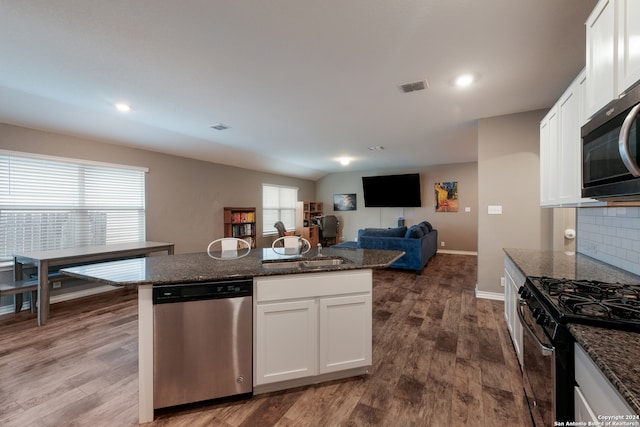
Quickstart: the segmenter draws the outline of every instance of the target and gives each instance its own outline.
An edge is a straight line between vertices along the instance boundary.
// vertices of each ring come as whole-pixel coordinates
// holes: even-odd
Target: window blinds
[[[141,241],[145,239],[145,169],[44,157],[32,157],[0,152],[0,258],[7,259],[17,252],[59,249],[72,247]]]
[[[295,230],[295,220],[297,196],[297,188],[279,186],[263,184],[263,222],[264,234],[272,234],[276,232],[272,225],[278,221],[282,221],[287,230],[291,231]]]

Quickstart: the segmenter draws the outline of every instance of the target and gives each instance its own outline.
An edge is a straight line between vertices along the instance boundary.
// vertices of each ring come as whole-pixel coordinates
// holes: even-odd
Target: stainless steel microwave
[[[624,96],[612,102],[600,111],[586,124],[581,128],[582,144],[582,196],[605,201],[640,201],[640,84]]]

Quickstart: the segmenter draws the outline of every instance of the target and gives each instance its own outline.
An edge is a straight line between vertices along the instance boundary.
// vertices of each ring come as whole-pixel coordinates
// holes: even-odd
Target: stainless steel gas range
[[[560,279],[545,277],[528,277],[524,285],[520,289],[520,306],[518,312],[523,328],[523,377],[526,395],[533,422],[537,426],[552,426],[557,422],[574,421],[574,402],[573,398],[574,376],[574,365],[573,338],[567,328],[568,323],[576,323],[640,333],[640,285],[632,284],[608,283],[596,281]]]

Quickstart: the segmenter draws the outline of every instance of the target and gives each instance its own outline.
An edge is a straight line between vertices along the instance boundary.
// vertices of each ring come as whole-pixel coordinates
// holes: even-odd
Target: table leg
[[[23,276],[23,268],[22,263],[18,262],[14,256],[14,280],[18,281],[22,280]],[[14,295],[14,302],[15,300],[14,311],[15,313],[19,313],[21,311],[23,303],[23,293],[19,293]]]
[[[38,325],[41,326],[45,325],[49,315],[50,295],[48,283],[48,261],[40,261],[38,264]]]

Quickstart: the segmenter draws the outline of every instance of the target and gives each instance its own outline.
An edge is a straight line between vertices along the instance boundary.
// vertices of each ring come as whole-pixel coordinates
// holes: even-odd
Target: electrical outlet
[[[445,246],[445,242],[443,240],[441,243],[441,247],[444,247]]]
[[[503,275],[500,280],[501,286],[502,287],[506,286],[505,285],[505,278]]]
[[[52,284],[53,288],[56,289],[61,288],[62,286],[62,285],[61,281],[54,281]]]

